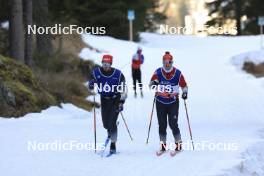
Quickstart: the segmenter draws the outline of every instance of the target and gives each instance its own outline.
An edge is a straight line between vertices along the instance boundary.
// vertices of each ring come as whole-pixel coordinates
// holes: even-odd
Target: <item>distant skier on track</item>
[[[187,100],[188,90],[187,85],[183,75],[178,68],[173,67],[173,56],[167,51],[163,57],[163,67],[157,69],[153,75],[150,82],[150,85],[153,89],[153,86],[156,87],[157,92],[156,93],[156,108],[159,126],[159,130],[160,142],[161,146],[159,151],[157,151],[157,155],[161,155],[167,150],[166,143],[166,138],[167,134],[166,130],[167,126],[167,118],[171,129],[174,137],[175,143],[175,150],[171,151],[171,155],[174,156],[178,152],[182,150],[182,143],[180,131],[178,125],[179,101],[179,87],[183,88],[182,89],[182,98]]]
[[[139,93],[141,93],[141,97],[143,97],[142,86],[141,74],[141,70],[140,68],[141,66],[144,62],[144,55],[142,53],[142,48],[140,47],[138,47],[137,52],[133,55],[132,60],[132,74],[133,82],[134,96],[137,97],[137,90],[136,92],[137,86],[137,81],[141,92]]]
[[[123,109],[123,105],[127,96],[127,94],[125,82],[125,78],[123,74],[120,70],[111,67],[114,58],[110,55],[104,55],[102,59],[102,66],[95,68],[92,72],[93,79],[89,81],[88,85],[91,90],[95,89],[95,83],[98,87],[98,92],[101,98],[101,112],[103,124],[104,128],[107,130],[108,136],[111,142],[110,147],[110,154],[116,154],[117,128],[117,123],[118,115]]]

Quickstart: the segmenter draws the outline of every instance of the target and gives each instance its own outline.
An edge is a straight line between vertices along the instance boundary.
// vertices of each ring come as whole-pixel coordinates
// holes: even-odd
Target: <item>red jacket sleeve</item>
[[[186,87],[187,85],[187,84],[183,75],[182,76],[181,74],[179,83],[180,87]]]
[[[151,78],[151,82],[152,81],[158,80],[158,77],[156,71],[155,71]]]

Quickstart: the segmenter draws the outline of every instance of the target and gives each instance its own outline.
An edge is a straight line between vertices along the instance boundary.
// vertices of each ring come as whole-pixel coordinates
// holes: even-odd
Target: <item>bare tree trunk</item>
[[[58,38],[59,36],[58,46],[57,53],[60,54],[62,50],[63,46],[63,35],[59,35]]]
[[[36,25],[42,27],[46,27],[50,25],[49,16],[48,1],[46,0],[34,0],[34,15],[36,23]],[[40,54],[46,56],[51,56],[53,53],[52,40],[52,36],[47,34],[38,35],[38,33],[36,37],[37,41],[37,49],[39,53]]]
[[[241,16],[242,12],[241,14],[242,8],[241,10],[242,6],[241,8],[242,5],[241,2],[242,4],[241,0],[235,0],[235,4],[236,8],[235,6],[236,10],[235,8],[236,13],[235,11],[236,15],[236,21],[237,31],[237,35],[241,35],[241,18],[242,14]]]
[[[31,32],[29,35],[26,31],[25,37],[25,55],[25,64],[31,67],[33,66],[33,37]],[[28,25],[33,25],[33,16],[32,18],[33,13],[32,0],[24,0],[24,10],[25,24],[25,28],[27,32],[27,29]]]
[[[10,26],[9,34],[10,36],[10,55],[11,57],[24,63],[24,36],[23,13],[23,9],[22,0],[11,0],[11,7]]]

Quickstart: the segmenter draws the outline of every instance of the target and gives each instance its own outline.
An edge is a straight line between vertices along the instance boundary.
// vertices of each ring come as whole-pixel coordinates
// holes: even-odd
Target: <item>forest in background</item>
[[[245,35],[260,34],[260,28],[258,25],[258,19],[260,16],[264,16],[264,1],[262,0],[216,0],[206,4],[208,9],[209,9],[209,14],[212,18],[206,23],[209,25],[221,26],[226,23],[230,20],[235,20],[238,32],[237,35]]]
[[[128,39],[128,29],[127,10],[132,9],[136,11],[136,19],[134,22],[134,38],[139,41],[139,32],[144,31],[151,31],[155,30],[155,23],[158,23],[165,19],[165,16],[155,11],[159,2],[155,0],[138,0],[134,1],[124,0],[21,0],[0,0],[0,23],[8,22],[8,28],[0,28],[0,116],[9,117],[18,117],[30,112],[38,112],[52,105],[59,105],[62,103],[71,103],[83,109],[90,110],[94,106],[94,102],[90,102],[86,99],[90,94],[84,84],[87,79],[89,79],[91,70],[95,65],[92,61],[86,60],[81,60],[78,55],[82,48],[89,47],[81,39],[80,35],[76,34],[71,35],[31,34],[26,33],[28,25],[35,25],[38,27],[49,27],[58,24],[65,26],[74,24],[81,27],[94,26],[92,27],[102,26],[106,27],[106,34],[121,39]],[[100,106],[96,102],[95,106]]]

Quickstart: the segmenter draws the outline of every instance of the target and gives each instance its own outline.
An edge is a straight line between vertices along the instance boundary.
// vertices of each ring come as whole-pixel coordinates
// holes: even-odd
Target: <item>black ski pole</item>
[[[191,129],[189,117],[187,109],[186,100],[184,100],[184,102],[186,114],[188,125],[190,136],[192,144],[193,149],[194,151],[194,144],[192,134],[192,130]]]
[[[146,144],[148,144],[149,140],[150,132],[152,121],[153,114],[155,102],[156,101],[156,97],[154,97],[152,108],[151,114],[150,117],[150,123],[149,124],[147,137]]]
[[[133,141],[133,139],[129,130],[128,126],[122,113],[121,111],[120,113],[122,118],[128,133],[130,137],[131,141]]]
[[[94,103],[93,114],[94,117],[93,118],[94,124],[93,122],[94,130],[94,137],[95,151],[96,154],[97,145],[96,134],[96,117],[95,104],[95,93],[94,96],[94,101],[93,99]]]

